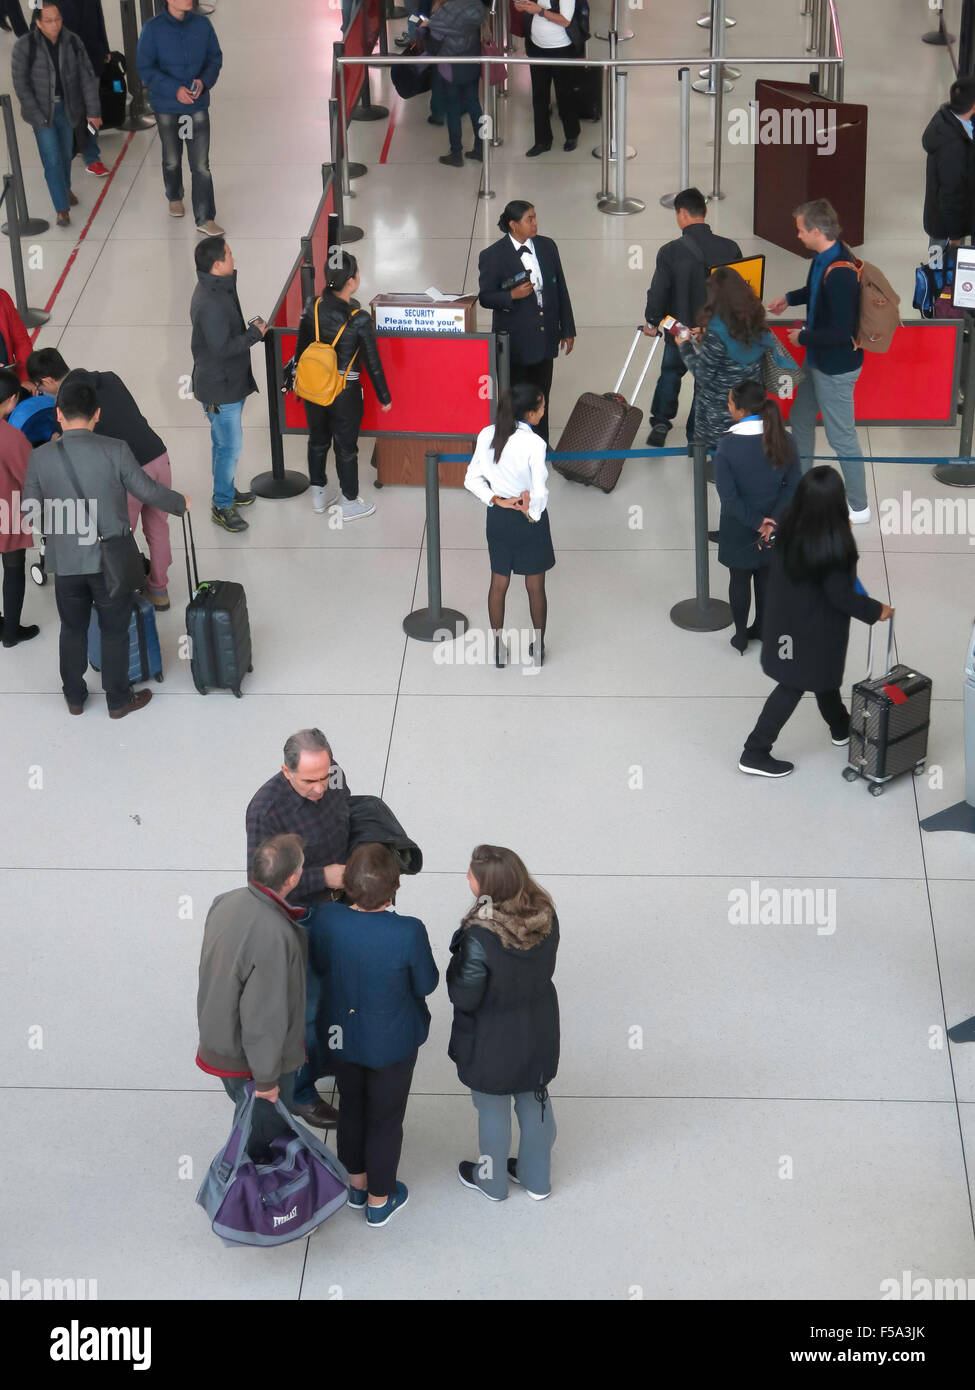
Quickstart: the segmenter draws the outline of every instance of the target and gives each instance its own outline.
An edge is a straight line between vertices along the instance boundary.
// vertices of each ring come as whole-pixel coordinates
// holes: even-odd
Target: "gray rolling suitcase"
[[[868,671],[866,679],[854,685],[852,693],[849,756],[843,775],[850,782],[862,777],[868,782],[871,795],[882,795],[885,784],[902,773],[910,771],[917,775],[923,772],[926,758],[932,686],[930,678],[902,664],[892,664],[894,633],[891,618],[888,642],[886,674],[873,679],[873,625],[868,640]]]
[[[642,327],[637,332],[613,391],[602,395],[590,392],[583,393],[576,402],[554,452],[585,452],[591,450],[596,454],[627,449],[632,445],[643,419],[642,411],[618,393],[642,334]],[[625,459],[584,458],[553,462],[552,466],[570,481],[597,486],[605,493],[611,492],[618,482]],[[639,393],[660,339],[659,334],[651,339],[651,347],[633,393],[633,402]]]

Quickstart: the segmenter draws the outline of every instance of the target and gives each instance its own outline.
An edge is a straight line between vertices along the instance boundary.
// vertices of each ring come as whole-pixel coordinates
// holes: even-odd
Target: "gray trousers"
[[[547,1195],[551,1188],[550,1171],[551,1150],[557,1133],[551,1101],[547,1099],[543,1107],[531,1091],[507,1095],[493,1095],[472,1091],[472,1099],[478,1113],[479,1135],[479,1157],[474,1169],[477,1183],[490,1197],[505,1198],[508,1192],[507,1161],[511,1144],[511,1102],[513,1098],[520,1132],[517,1160],[518,1179],[530,1192]]]
[[[844,477],[849,507],[857,511],[866,509],[868,501],[864,462],[856,431],[854,408],[854,390],[861,368],[851,372],[832,376],[808,367],[806,377],[799,385],[788,423],[799,452],[801,472],[805,473],[813,466],[816,416],[821,413],[828,442],[837,455],[845,456],[839,465]]]

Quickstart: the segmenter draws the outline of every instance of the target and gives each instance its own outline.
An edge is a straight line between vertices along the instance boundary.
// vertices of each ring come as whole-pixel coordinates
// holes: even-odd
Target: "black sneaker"
[[[526,157],[536,157],[551,150],[551,141],[547,144],[535,143],[526,153]]]
[[[455,153],[450,153],[439,157],[439,163],[452,167],[464,167],[464,155],[460,152]]]
[[[483,146],[477,143],[473,148],[465,152],[465,157],[470,160],[483,162]]]
[[[241,492],[235,489],[234,502],[234,507],[249,506],[255,501],[256,493],[249,491],[245,492]]]
[[[650,447],[660,448],[665,446],[668,431],[666,426],[654,425],[651,429],[647,442]]]
[[[739,770],[748,774],[772,778],[779,778],[784,777],[792,773],[794,769],[794,764],[790,762],[773,758],[770,753],[750,752],[746,750],[741,755],[738,765]]]
[[[849,721],[845,726],[837,728],[830,728],[831,743],[835,746],[840,747],[848,745],[850,738],[850,732]]]
[[[241,532],[248,529],[248,523],[241,518],[234,507],[221,509],[213,507],[211,514],[213,522],[232,532]]]

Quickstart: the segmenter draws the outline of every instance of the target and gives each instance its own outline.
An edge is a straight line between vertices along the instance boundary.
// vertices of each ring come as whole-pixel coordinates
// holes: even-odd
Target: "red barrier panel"
[[[931,322],[922,320],[905,323],[897,331],[887,354],[865,353],[863,368],[855,390],[855,409],[857,424],[955,424],[961,345],[960,322]],[[805,348],[791,346],[787,339],[788,326],[772,325],[772,332],[799,362],[805,359]],[[792,400],[780,401],[786,419],[791,411]]]
[[[320,293],[323,285],[328,249],[328,216],[335,211],[335,187],[331,183],[321,202],[318,218],[310,232],[315,270],[316,292]],[[300,320],[303,308],[303,301],[300,270],[297,265],[279,300],[278,309],[273,319],[272,326],[280,328],[296,327]],[[282,358],[282,364],[288,360],[288,354]]]
[[[493,335],[427,336],[410,334],[402,337],[391,335],[378,337],[379,352],[393,401],[392,410],[383,413],[365,371],[361,376],[364,394],[363,434],[388,433],[470,437],[492,422],[489,386],[496,379]],[[308,432],[303,405],[291,392],[285,398],[283,430]],[[280,350],[283,363],[293,355],[298,337],[293,333],[280,334]]]

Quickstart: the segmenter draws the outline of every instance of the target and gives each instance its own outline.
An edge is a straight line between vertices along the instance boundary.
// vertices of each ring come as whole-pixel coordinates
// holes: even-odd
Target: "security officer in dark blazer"
[[[507,204],[498,222],[503,237],[479,255],[479,303],[493,311],[492,331],[509,334],[511,385],[524,381],[537,385],[549,403],[554,361],[562,346],[570,354],[575,340],[575,327],[570,300],[556,244],[551,239],[537,236],[537,222],[534,205],[520,199]],[[536,429],[548,443],[548,423],[552,415],[548,408]],[[529,280],[508,288],[503,288],[522,268],[529,272]]]

